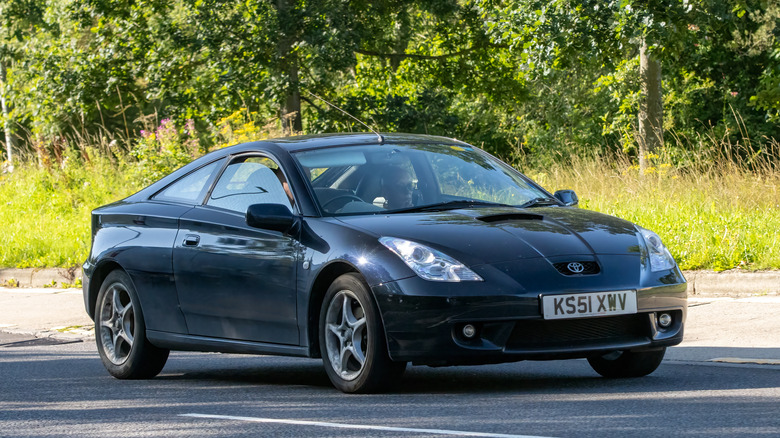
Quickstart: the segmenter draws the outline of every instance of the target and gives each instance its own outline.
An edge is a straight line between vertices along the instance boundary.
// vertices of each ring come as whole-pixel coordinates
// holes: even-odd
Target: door
[[[181,217],[177,239],[174,249],[173,266],[180,303],[190,335],[294,345],[298,345],[299,339],[296,309],[296,267],[300,245],[296,239],[280,232],[253,228],[246,225],[245,214],[248,206],[257,203],[280,203],[292,209],[292,201],[276,163],[266,157],[244,156],[231,162],[220,177],[205,205],[194,208]]]

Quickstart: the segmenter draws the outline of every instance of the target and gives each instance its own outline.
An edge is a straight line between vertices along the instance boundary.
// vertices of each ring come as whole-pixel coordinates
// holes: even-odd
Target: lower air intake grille
[[[628,342],[645,339],[651,336],[648,314],[634,314],[605,317],[560,320],[536,320],[518,321],[515,326],[506,345],[507,349],[519,350],[528,349],[537,349],[581,346],[585,344],[595,344]]]

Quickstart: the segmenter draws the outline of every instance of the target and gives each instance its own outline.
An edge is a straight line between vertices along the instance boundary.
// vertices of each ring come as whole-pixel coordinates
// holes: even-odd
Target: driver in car
[[[411,175],[406,169],[396,166],[392,166],[383,173],[381,183],[382,194],[385,199],[384,207],[391,210],[409,207],[413,206],[412,197],[414,185]]]

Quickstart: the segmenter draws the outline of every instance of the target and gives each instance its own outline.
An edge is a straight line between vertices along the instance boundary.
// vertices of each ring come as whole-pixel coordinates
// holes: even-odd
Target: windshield
[[[539,199],[548,199],[549,195],[507,165],[476,148],[463,145],[420,144],[408,145],[388,145],[354,146],[304,151],[293,154],[311,183],[318,203],[326,214],[339,215],[411,211],[438,208],[462,208],[467,206],[500,205],[522,206]]]

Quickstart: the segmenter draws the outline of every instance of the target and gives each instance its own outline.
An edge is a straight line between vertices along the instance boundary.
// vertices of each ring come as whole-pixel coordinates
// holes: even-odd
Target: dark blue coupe
[[[654,372],[668,347],[682,342],[686,308],[686,281],[657,234],[618,218],[576,208],[577,196],[569,189],[551,194],[514,169],[474,146],[447,138],[399,134],[342,134],[296,137],[241,144],[211,152],[122,201],[96,209],[92,216],[92,249],[85,266],[84,295],[87,312],[95,320],[98,351],[107,370],[117,378],[151,378],[161,371],[171,349],[320,357],[333,384],[344,392],[382,391],[400,377],[408,363],[436,366],[577,358],[587,358],[594,370],[605,377],[636,377]]]

